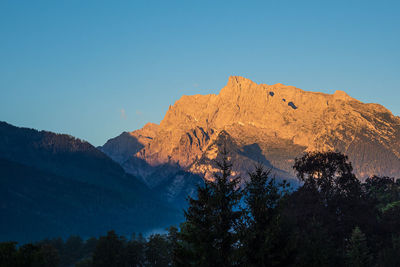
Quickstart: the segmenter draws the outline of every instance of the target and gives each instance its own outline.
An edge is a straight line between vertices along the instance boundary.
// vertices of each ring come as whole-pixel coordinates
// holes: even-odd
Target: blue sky
[[[16,125],[70,134],[98,145],[124,131],[140,128],[147,122],[159,123],[169,106],[185,94],[199,94],[218,93],[230,75],[240,75],[261,83],[274,84],[279,82],[307,90],[331,93],[339,89],[362,101],[382,104],[400,116],[400,21],[398,1],[304,1],[75,1],[26,1],[2,0],[0,6],[0,119]]]

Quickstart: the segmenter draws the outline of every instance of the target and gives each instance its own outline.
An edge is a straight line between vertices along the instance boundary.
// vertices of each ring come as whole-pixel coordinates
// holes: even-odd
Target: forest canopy
[[[198,186],[196,197],[188,198],[189,207],[185,211],[185,221],[177,228],[171,226],[166,234],[155,234],[145,238],[140,235],[129,238],[119,236],[112,230],[105,236],[83,240],[75,235],[65,241],[59,238],[19,246],[14,242],[0,242],[0,266],[263,266],[400,266],[400,182],[394,178],[373,176],[362,182],[353,174],[352,166],[345,155],[335,152],[311,152],[296,160],[293,168],[302,184],[294,191],[286,181],[279,182],[271,175],[271,171],[258,164],[248,173],[249,181],[240,187],[240,177],[233,176],[231,170],[232,164],[228,159],[228,153],[224,152],[221,159],[218,163],[219,171],[215,173],[213,181],[205,181],[205,186]]]

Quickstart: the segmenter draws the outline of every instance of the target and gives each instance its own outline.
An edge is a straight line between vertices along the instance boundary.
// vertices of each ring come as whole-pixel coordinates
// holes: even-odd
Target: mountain
[[[145,149],[152,141],[158,132],[158,125],[153,123],[148,123],[141,129],[131,132],[124,132],[120,135],[109,140],[99,149],[109,156],[123,167],[125,171],[142,179],[142,181],[155,191],[159,196],[173,207],[180,209],[185,208],[187,203],[185,199],[189,196],[194,196],[196,192],[196,187],[203,184],[203,180],[202,176],[184,169],[176,162],[169,161],[158,164],[152,164],[140,157],[135,155]]]
[[[381,105],[363,103],[351,97],[342,91],[337,91],[333,94],[310,92],[291,86],[280,84],[269,85],[265,84],[257,84],[248,79],[233,75],[219,94],[183,96],[170,107],[160,125],[147,125],[142,129],[121,135],[108,142],[100,149],[122,165],[127,172],[134,173],[149,185],[154,186],[165,180],[161,175],[155,178],[152,169],[162,166],[175,166],[186,172],[199,175],[212,180],[212,174],[215,169],[214,161],[223,147],[227,147],[234,164],[234,172],[246,178],[246,173],[256,162],[260,162],[273,169],[274,174],[279,178],[295,179],[292,167],[295,159],[307,151],[322,151],[333,150],[345,153],[353,164],[356,175],[361,179],[375,174],[380,175],[400,177],[400,119]]]
[[[134,232],[144,232],[149,231],[179,222],[181,215],[179,211],[170,208],[160,201],[155,191],[151,190],[140,180],[124,171],[122,167],[96,148],[86,142],[67,135],[16,127],[0,121],[0,215],[2,219],[0,223],[0,240],[14,240],[22,242],[58,236],[65,237],[72,234],[77,234],[85,237],[103,234],[107,231],[113,229],[122,234],[130,234]]]

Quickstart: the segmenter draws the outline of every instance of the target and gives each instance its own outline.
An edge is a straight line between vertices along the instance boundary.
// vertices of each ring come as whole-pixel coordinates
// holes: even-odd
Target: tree
[[[145,248],[146,262],[146,266],[157,267],[162,267],[171,266],[172,262],[171,261],[171,255],[169,252],[170,248],[170,244],[168,241],[167,237],[159,234],[155,234],[150,236]]]
[[[47,267],[45,266],[49,267],[58,266],[60,262],[60,260],[59,251],[51,245],[49,244],[45,244],[41,246],[40,247],[40,253],[42,254],[43,260],[43,264],[40,266]]]
[[[221,160],[216,162],[218,167],[219,167],[220,173],[215,173],[215,181],[211,182],[208,182],[213,192],[212,198],[213,218],[213,222],[215,229],[215,235],[214,246],[218,254],[217,262],[219,266],[230,266],[235,265],[237,259],[235,259],[235,245],[238,240],[238,234],[234,231],[242,215],[242,213],[237,206],[242,197],[242,193],[239,187],[240,177],[231,177],[231,171],[232,165],[228,160],[228,154],[225,148],[221,154]]]
[[[17,262],[15,266],[27,267],[31,266],[33,267],[40,266],[47,267],[58,266],[59,260],[58,252],[55,248],[50,245],[44,245],[42,246],[34,244],[29,243],[22,246],[18,249],[17,256]]]
[[[310,152],[295,161],[294,168],[300,181],[304,183],[299,192],[303,191],[305,197],[314,196],[315,200],[315,211],[317,211],[316,217],[324,226],[329,228],[330,233],[340,242],[351,233],[352,229],[364,219],[370,215],[368,212],[367,203],[363,197],[361,185],[359,181],[352,172],[352,167],[348,160],[347,156],[337,152],[328,151],[330,152]]]
[[[214,181],[205,181],[205,185],[197,188],[197,199],[189,198],[189,207],[185,214],[186,221],[181,226],[181,231],[178,236],[177,247],[174,252],[174,264],[177,266],[233,266],[237,261],[235,254],[238,238],[235,228],[238,223],[242,213],[238,208],[238,204],[241,198],[241,192],[239,186],[239,177],[231,177],[231,169],[232,165],[229,161],[225,148],[221,155],[221,160],[216,162],[220,172],[214,174]]]
[[[2,267],[15,266],[16,264],[17,251],[16,244],[18,243],[14,242],[4,242],[0,243],[0,267]]]
[[[244,193],[244,201],[246,205],[247,222],[244,230],[241,235],[242,244],[245,251],[245,256],[246,266],[271,266],[278,261],[282,261],[288,255],[282,255],[285,240],[281,232],[282,223],[279,216],[280,212],[279,208],[280,202],[287,191],[288,185],[285,181],[278,185],[275,179],[270,177],[271,170],[265,170],[263,166],[260,164],[255,166],[255,170],[248,173],[250,180],[245,186]]]
[[[338,259],[337,253],[334,245],[332,241],[329,233],[321,223],[313,218],[309,218],[309,224],[306,231],[299,230],[295,232],[297,252],[294,265],[299,266],[309,267],[316,266],[314,267],[327,266],[339,266],[343,265],[341,259]]]
[[[127,266],[144,266],[145,262],[145,250],[146,240],[140,235],[136,239],[136,235],[133,235],[131,239],[127,244],[125,248],[124,257],[124,261]]]
[[[355,227],[351,235],[351,238],[349,243],[349,247],[347,252],[348,262],[349,266],[360,267],[371,266],[372,262],[372,258],[370,254],[369,249],[367,245],[366,236],[362,232],[359,227]]]
[[[94,251],[95,251],[97,244],[98,241],[97,238],[93,237],[90,238],[85,241],[82,251],[83,257],[84,258],[91,258]]]
[[[72,265],[83,257],[84,252],[83,250],[84,246],[82,238],[80,236],[72,235],[66,241],[63,247],[61,258],[61,263],[62,261],[63,266],[70,266]]]
[[[348,162],[348,157],[338,152],[327,151],[329,152],[312,152],[306,153],[302,158],[296,158],[293,168],[294,168],[300,181],[304,182],[304,186],[309,186],[316,187],[321,193],[326,203],[338,195],[348,196],[355,192],[360,193],[360,183],[352,172],[353,169],[351,163]]]
[[[186,220],[185,222],[181,224],[181,230],[178,235],[177,246],[174,251],[174,265],[179,266],[216,266],[216,251],[213,247],[213,241],[215,238],[215,233],[214,224],[212,223],[213,217],[213,209],[211,201],[212,195],[211,189],[208,183],[205,183],[204,187],[197,186],[197,199],[189,197],[189,205],[188,210],[184,212]]]
[[[93,265],[97,267],[118,266],[123,266],[123,262],[122,262],[124,247],[126,240],[122,237],[117,236],[114,231],[109,231],[106,236],[101,236],[98,241],[95,250],[93,254]]]

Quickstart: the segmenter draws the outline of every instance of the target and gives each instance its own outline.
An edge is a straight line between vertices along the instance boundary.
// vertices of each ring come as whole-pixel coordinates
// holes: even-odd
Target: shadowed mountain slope
[[[138,179],[128,174],[116,163],[103,153],[88,143],[67,135],[16,127],[0,121],[0,178],[1,204],[0,208],[1,224],[0,239],[5,240],[10,239],[23,242],[47,237],[75,235],[88,236],[103,234],[112,228],[123,234],[130,234],[134,232],[144,232],[178,222],[181,218],[178,211],[167,207],[160,201],[157,195]]]

